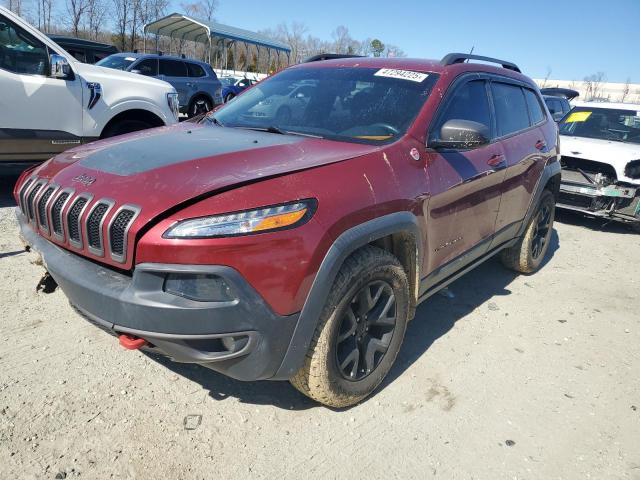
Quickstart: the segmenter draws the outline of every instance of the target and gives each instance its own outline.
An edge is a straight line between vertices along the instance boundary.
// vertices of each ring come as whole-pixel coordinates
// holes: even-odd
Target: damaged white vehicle
[[[557,207],[582,212],[593,216],[604,217],[627,223],[640,233],[640,104],[574,102],[575,107],[559,124],[560,141],[562,157],[562,180],[559,199]]]

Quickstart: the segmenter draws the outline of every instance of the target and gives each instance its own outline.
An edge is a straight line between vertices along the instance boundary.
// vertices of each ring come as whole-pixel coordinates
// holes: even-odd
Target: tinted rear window
[[[492,87],[493,99],[495,107],[498,136],[504,136],[530,127],[527,107],[524,95],[522,90],[519,86],[503,83],[493,82]]]
[[[171,77],[184,77],[188,76],[186,67],[184,62],[175,60],[161,59],[160,62],[160,74],[165,75]]]
[[[531,119],[532,124],[536,124],[540,123],[544,120],[545,116],[539,101],[537,94],[533,91],[528,89],[524,89],[524,91]]]

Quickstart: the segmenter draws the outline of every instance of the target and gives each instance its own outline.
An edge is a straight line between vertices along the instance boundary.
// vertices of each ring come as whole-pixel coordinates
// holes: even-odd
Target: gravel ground
[[[36,293],[35,286],[43,272],[20,247],[9,191],[12,179],[0,178],[0,298],[2,302],[0,329],[0,479],[27,478],[308,478],[583,479],[640,478],[640,333],[639,306],[640,237],[617,226],[564,214],[556,224],[551,252],[543,269],[533,276],[515,276],[492,260],[451,285],[449,296],[437,295],[419,307],[394,370],[374,396],[352,409],[337,411],[317,406],[283,382],[240,383],[197,366],[182,365],[120,348],[114,339],[76,316],[59,290],[51,294]]]

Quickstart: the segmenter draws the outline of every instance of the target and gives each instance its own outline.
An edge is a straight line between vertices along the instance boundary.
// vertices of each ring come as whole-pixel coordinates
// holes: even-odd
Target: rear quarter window
[[[545,115],[541,106],[540,101],[537,94],[532,90],[524,88],[524,92],[531,120],[531,124],[535,125],[540,123],[544,121]]]
[[[190,77],[202,77],[206,76],[206,73],[204,69],[200,65],[192,63],[186,63],[186,64],[189,76]]]
[[[500,137],[507,135],[526,129],[530,126],[527,106],[524,94],[522,88],[516,85],[497,82],[492,82],[492,91],[495,110],[498,133]]]

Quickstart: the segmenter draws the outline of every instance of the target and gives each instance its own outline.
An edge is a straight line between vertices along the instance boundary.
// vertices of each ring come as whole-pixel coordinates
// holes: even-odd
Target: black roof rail
[[[357,58],[364,57],[361,55],[348,54],[326,53],[315,55],[306,59],[303,63],[306,63],[320,61],[336,59],[349,58]]]
[[[475,60],[499,64],[504,68],[520,73],[521,73],[520,68],[514,63],[490,57],[483,56],[470,54],[460,53],[450,53],[441,59],[441,63],[446,66],[459,63],[463,63],[468,60]]]

